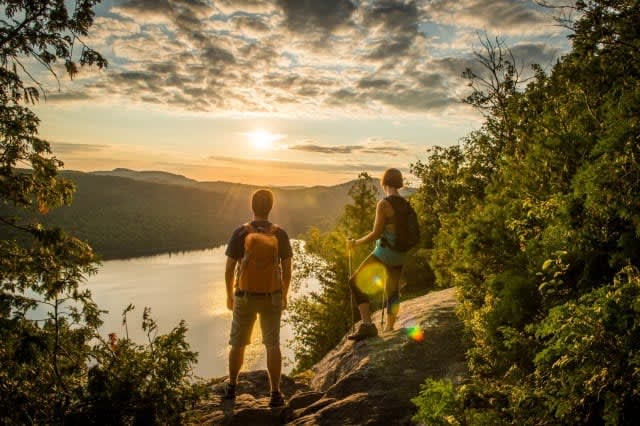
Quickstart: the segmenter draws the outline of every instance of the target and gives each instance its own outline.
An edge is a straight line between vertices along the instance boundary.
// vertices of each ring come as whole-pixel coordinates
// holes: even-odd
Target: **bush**
[[[459,413],[460,409],[456,396],[452,382],[448,380],[438,380],[428,379],[421,387],[420,394],[411,400],[418,408],[417,413],[413,416],[412,420],[416,422],[421,422],[428,425],[455,425],[459,424],[454,415]]]
[[[148,343],[143,345],[132,342],[128,337],[119,340],[115,335],[111,335],[109,341],[103,341],[94,348],[93,357],[96,364],[89,369],[85,389],[77,404],[77,410],[69,416],[69,423],[88,424],[181,424],[181,415],[206,395],[206,388],[193,377],[191,367],[196,361],[197,353],[190,351],[186,338],[187,329],[183,320],[166,335],[157,335],[157,325],[150,315],[150,308],[144,308],[142,328],[147,333]],[[123,314],[126,325],[126,313],[134,308],[130,305]]]
[[[535,359],[538,392],[546,396],[545,407],[550,416],[565,424],[590,424],[602,422],[608,425],[634,424],[640,416],[640,275],[635,268],[627,267],[616,276],[612,285],[604,286],[582,296],[576,301],[569,302],[551,309],[548,316],[535,329],[535,334],[544,344],[544,349],[538,353]]]

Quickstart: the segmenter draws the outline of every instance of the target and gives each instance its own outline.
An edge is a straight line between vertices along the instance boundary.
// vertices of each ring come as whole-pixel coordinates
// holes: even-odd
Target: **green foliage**
[[[640,137],[640,63],[638,59],[640,5],[632,0],[576,2],[577,20],[572,25],[573,50],[555,65],[548,75],[536,66],[526,87],[520,86],[509,52],[500,44],[484,42],[485,54],[479,56],[491,80],[481,74],[467,73],[475,92],[467,101],[485,113],[484,127],[468,136],[459,147],[435,149],[425,161],[414,166],[423,183],[418,193],[423,219],[434,221],[426,245],[439,285],[457,285],[461,299],[460,314],[473,344],[467,356],[472,376],[467,384],[454,390],[454,400],[461,400],[463,409],[452,414],[460,424],[483,424],[472,419],[497,417],[490,424],[632,424],[637,415],[637,311],[637,273],[626,266],[640,264],[640,184],[639,141]]]
[[[550,395],[544,401],[545,407],[559,422],[587,424],[602,421],[607,425],[632,424],[640,414],[640,307],[640,275],[636,268],[626,267],[618,274],[611,283],[587,293],[575,300],[553,308],[539,325],[532,325],[530,330],[544,345],[544,349],[536,354],[534,375],[540,395]]]
[[[189,370],[196,357],[184,340],[186,329],[183,323],[166,336],[155,336],[155,324],[147,314],[143,325],[149,332],[150,342],[145,346],[135,345],[126,339],[116,342],[112,348],[105,341],[95,347],[101,313],[83,284],[86,276],[97,271],[97,258],[89,245],[42,220],[50,210],[71,202],[74,184],[58,175],[63,163],[53,155],[47,142],[37,137],[39,120],[25,104],[39,100],[39,88],[24,84],[22,77],[26,76],[36,85],[27,66],[33,60],[55,75],[54,71],[61,60],[67,75],[73,77],[82,65],[106,66],[106,62],[98,53],[83,45],[81,37],[86,35],[93,21],[93,7],[99,0],[77,0],[73,9],[68,9],[68,2],[55,0],[20,1],[16,0],[0,0],[4,14],[0,26],[0,181],[0,226],[3,235],[13,236],[0,240],[0,396],[0,424],[75,424],[176,423],[187,403],[196,399],[199,390],[191,385]]]
[[[101,341],[92,351],[92,365],[88,372],[86,385],[74,412],[69,417],[69,422],[87,424],[177,424],[181,422],[181,415],[207,394],[207,390],[202,383],[194,382],[191,369],[197,358],[197,353],[190,351],[186,338],[187,327],[183,321],[166,335],[157,335],[157,325],[150,315],[150,308],[144,308],[142,327],[147,334],[148,344],[137,344],[126,338],[118,339],[115,335],[108,341]],[[122,315],[126,326],[126,314],[134,308],[130,306]]]
[[[430,425],[451,425],[459,424],[453,415],[459,411],[458,402],[455,398],[454,387],[450,381],[428,379],[421,387],[419,395],[411,400],[416,405],[418,410],[411,420]]]
[[[362,236],[372,229],[375,215],[376,197],[377,192],[372,179],[365,173],[361,173],[349,192],[354,203],[347,205],[336,230],[324,233],[316,229],[310,230],[305,237],[305,256],[296,260],[296,274],[294,278],[294,285],[299,285],[301,279],[313,278],[318,281],[320,289],[293,301],[289,308],[288,321],[293,324],[294,336],[292,344],[297,363],[294,370],[301,371],[309,368],[317,362],[338,343],[351,326],[351,313],[353,308],[348,284],[349,274],[348,254],[346,247],[346,237]],[[358,247],[352,255],[352,267],[355,268],[364,258],[368,252],[366,247]]]
[[[486,384],[483,388],[475,388],[473,384],[464,384],[456,386],[449,380],[436,380],[428,378],[422,386],[419,394],[411,400],[418,409],[412,420],[425,425],[462,425],[467,426],[502,425],[513,424],[512,417],[506,408],[509,404],[509,395],[505,394],[502,390],[493,383]],[[515,424],[524,424],[527,422],[519,422]]]
[[[372,229],[375,215],[375,210],[377,189],[373,182],[373,179],[366,173],[364,172],[359,174],[358,178],[349,191],[349,195],[352,199],[353,204],[346,205],[344,209],[344,213],[341,217],[338,230],[342,232],[345,237],[354,235],[359,236],[363,235]]]
[[[32,78],[25,63],[27,58],[34,60],[55,75],[54,66],[62,60],[67,74],[72,77],[79,72],[78,66],[93,65],[103,68],[107,66],[106,60],[99,54],[83,43],[82,37],[87,35],[94,18],[93,6],[101,0],[77,0],[72,11],[65,2],[54,0],[1,0],[0,4],[3,8],[3,15],[7,18],[2,20],[0,27],[0,92],[0,102],[5,106],[22,102],[34,102],[40,97],[37,87],[23,85],[22,75],[28,76],[34,84],[39,85],[37,81]],[[28,119],[25,123],[34,122]]]
[[[0,369],[4,376],[0,386],[0,398],[3,402],[0,417],[3,423],[25,423],[61,421],[69,411],[83,384],[89,345],[100,323],[98,309],[91,299],[90,292],[80,286],[84,276],[95,271],[95,257],[89,246],[58,228],[49,228],[36,221],[27,220],[23,213],[30,208],[44,213],[71,200],[74,185],[58,176],[58,169],[63,164],[51,154],[49,143],[37,138],[38,118],[23,104],[37,101],[39,94],[37,87],[25,85],[21,75],[31,76],[23,63],[29,56],[49,70],[59,60],[63,60],[70,76],[77,72],[77,65],[96,64],[101,68],[107,64],[99,55],[85,47],[79,57],[74,56],[73,45],[78,36],[85,34],[93,20],[92,1],[80,1],[70,14],[64,2],[50,1],[2,1],[6,18],[0,27],[0,152],[0,205],[15,207],[15,215],[0,215],[0,225],[23,235],[23,245],[14,240],[0,240],[0,318],[3,347],[0,351]],[[31,311],[43,312],[41,318],[32,318]],[[27,164],[29,171],[17,169]]]

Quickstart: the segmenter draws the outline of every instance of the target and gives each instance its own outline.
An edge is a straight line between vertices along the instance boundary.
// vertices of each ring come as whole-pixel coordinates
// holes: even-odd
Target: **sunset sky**
[[[123,167],[139,170],[159,170],[182,174],[198,180],[220,180],[268,185],[328,185],[354,179],[361,170],[376,175],[391,165],[408,172],[410,164],[425,157],[427,146],[454,144],[481,123],[478,115],[460,102],[469,89],[461,75],[466,67],[477,68],[471,53],[479,48],[478,33],[504,38],[522,65],[537,63],[548,69],[569,47],[566,32],[553,21],[554,10],[542,9],[532,1],[504,0],[363,1],[353,0],[106,0],[96,8],[97,19],[86,42],[109,60],[108,70],[85,69],[73,82],[62,78],[59,85],[41,72],[49,96],[35,108],[42,121],[40,135],[52,142],[55,154],[65,162],[65,169],[89,171]]]

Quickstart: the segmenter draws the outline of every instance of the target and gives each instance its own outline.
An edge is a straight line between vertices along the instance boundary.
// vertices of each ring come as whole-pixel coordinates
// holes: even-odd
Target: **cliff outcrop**
[[[215,386],[212,398],[201,404],[196,413],[200,423],[215,425],[409,425],[415,408],[409,400],[416,395],[426,378],[448,378],[458,383],[466,374],[465,347],[462,336],[463,326],[455,314],[456,301],[453,289],[447,289],[403,302],[395,330],[364,341],[354,342],[344,339],[307,374],[294,377],[282,376],[282,390],[287,400],[287,407],[272,410],[268,406],[268,383],[265,371],[242,372],[239,378],[238,395],[234,403],[220,398],[222,377]],[[379,325],[380,311],[372,317]]]

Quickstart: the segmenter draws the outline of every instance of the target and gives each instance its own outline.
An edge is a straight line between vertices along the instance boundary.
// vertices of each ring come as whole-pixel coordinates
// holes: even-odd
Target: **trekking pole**
[[[381,318],[380,327],[383,328],[384,324],[384,316],[386,308],[387,300],[386,287],[388,279],[388,276],[387,279],[383,284],[383,294],[382,301]]]
[[[353,291],[350,287],[350,301],[351,317],[352,329],[352,333],[355,333],[355,322],[354,301]],[[352,271],[352,264],[351,247],[348,246],[348,262],[349,276],[349,280],[351,279]]]

